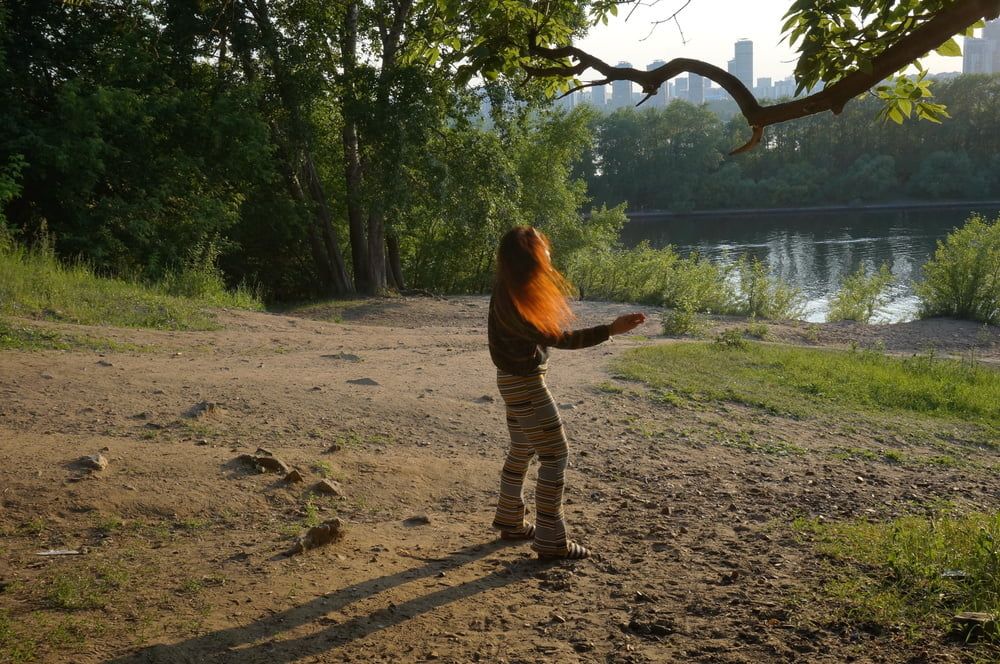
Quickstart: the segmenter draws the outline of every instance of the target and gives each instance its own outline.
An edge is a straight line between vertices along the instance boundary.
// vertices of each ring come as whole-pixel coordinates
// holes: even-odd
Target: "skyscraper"
[[[700,105],[704,103],[704,78],[701,76],[694,73],[689,73],[688,78],[688,88],[687,93],[689,102],[695,105]]]
[[[607,105],[606,94],[607,85],[598,85],[591,88],[591,92],[590,103],[596,108],[600,110],[605,110]]]
[[[735,42],[734,49],[734,58],[728,62],[728,72],[738,78],[748,89],[752,89],[754,80],[753,69],[753,44],[752,40],[742,39]]]
[[[633,105],[632,104],[632,85],[631,81],[626,80],[612,81],[611,110]],[[631,64],[623,61],[615,65],[619,68],[631,68]]]
[[[649,100],[646,104],[658,107],[665,107],[669,102],[669,82],[664,81],[661,85],[655,96]],[[651,71],[665,64],[665,60],[655,60],[647,65],[647,71]]]
[[[1000,73],[1000,19],[996,19],[987,23],[983,29],[981,38],[969,37],[965,39],[963,51],[963,73],[969,74],[978,73]]]

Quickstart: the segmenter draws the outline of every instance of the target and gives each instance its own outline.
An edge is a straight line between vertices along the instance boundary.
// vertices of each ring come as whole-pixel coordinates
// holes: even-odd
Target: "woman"
[[[567,455],[567,442],[558,411],[544,381],[549,347],[576,349],[593,346],[634,328],[646,320],[642,313],[623,315],[610,324],[567,332],[572,315],[567,302],[568,284],[551,263],[548,239],[532,227],[519,226],[503,235],[498,251],[496,276],[489,310],[488,333],[490,355],[497,368],[498,387],[505,404],[511,444],[502,472],[499,501],[493,526],[500,530],[503,539],[531,539],[533,548],[541,558],[583,559],[591,556],[588,549],[567,539],[562,503]],[[529,461],[537,453],[540,465],[536,490],[536,524],[526,521],[522,490]]]

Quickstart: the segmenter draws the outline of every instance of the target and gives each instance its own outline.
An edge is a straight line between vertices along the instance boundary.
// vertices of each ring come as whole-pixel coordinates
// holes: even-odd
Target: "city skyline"
[[[782,19],[792,0],[758,0],[752,3],[725,3],[725,21],[719,15],[722,3],[708,0],[696,0],[683,9],[677,18],[680,28],[674,22],[662,24],[651,30],[651,22],[668,17],[683,5],[682,0],[637,7],[630,20],[626,21],[630,7],[620,7],[618,17],[612,17],[607,26],[600,25],[593,28],[588,36],[577,43],[579,47],[608,62],[629,61],[644,69],[647,63],[681,57],[701,59],[726,69],[729,61],[734,58],[733,45],[742,38],[754,42],[754,85],[757,78],[770,78],[775,81],[784,79],[793,73],[796,55],[787,43],[780,43]],[[962,70],[962,58],[931,54],[921,60],[931,73],[958,72]],[[584,80],[591,80],[597,76],[592,72],[583,76]]]

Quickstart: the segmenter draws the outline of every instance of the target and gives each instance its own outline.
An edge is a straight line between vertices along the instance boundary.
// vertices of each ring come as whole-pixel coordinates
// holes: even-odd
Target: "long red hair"
[[[543,333],[557,335],[565,331],[573,316],[567,301],[571,288],[566,280],[552,264],[549,254],[550,241],[543,233],[530,226],[517,226],[508,231],[501,239],[497,254],[497,265],[494,292],[507,294],[523,319]]]

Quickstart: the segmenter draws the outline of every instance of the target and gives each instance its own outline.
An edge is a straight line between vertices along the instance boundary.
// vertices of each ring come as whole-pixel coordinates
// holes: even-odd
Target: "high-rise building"
[[[665,107],[669,102],[670,97],[669,90],[670,86],[668,81],[664,81],[655,95],[645,104],[660,107]],[[667,63],[663,60],[655,60],[647,65],[646,70],[651,71]]]
[[[963,50],[963,73],[969,74],[978,73],[988,74],[993,73],[1000,73],[1000,19],[996,19],[987,23],[982,31],[982,37],[966,37]]]
[[[687,89],[688,100],[695,105],[700,105],[704,103],[704,77],[694,73],[689,73]]]
[[[753,44],[752,40],[742,39],[735,42],[734,49],[734,58],[728,62],[728,72],[738,78],[748,89],[752,89],[754,80],[753,71]]]
[[[599,85],[591,87],[591,94],[590,103],[596,108],[600,110],[606,110],[607,104],[606,85]]]
[[[621,108],[632,105],[632,82],[627,80],[612,81],[612,92],[611,97],[610,110]],[[615,65],[619,68],[631,68],[631,64],[623,61]]]
[[[757,84],[754,90],[755,96],[759,99],[770,99],[774,98],[774,86],[770,77],[762,77],[757,79]]]

